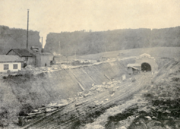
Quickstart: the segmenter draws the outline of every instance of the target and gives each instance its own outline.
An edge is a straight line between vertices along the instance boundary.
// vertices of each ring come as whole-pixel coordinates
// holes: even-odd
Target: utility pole
[[[28,35],[29,23],[29,8],[27,11],[27,36],[26,49],[28,49]]]

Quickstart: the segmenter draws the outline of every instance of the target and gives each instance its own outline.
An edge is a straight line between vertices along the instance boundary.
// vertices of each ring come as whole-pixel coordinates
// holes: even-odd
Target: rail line
[[[75,107],[71,110],[66,110],[64,111],[63,109],[59,110],[44,118],[25,127],[23,128],[45,128],[54,129],[62,127],[66,126],[65,127],[65,128],[71,125],[75,122],[81,117],[83,117],[87,114],[79,113],[78,114],[77,111],[79,109],[83,109],[87,107],[92,104],[95,105],[94,102],[94,101],[98,99],[98,101],[103,101],[104,99],[109,97],[112,99],[107,101],[102,104],[98,105],[94,108],[89,111],[89,112],[94,113],[94,112],[107,107],[114,104],[115,102],[122,101],[129,96],[137,92],[142,88],[145,86],[143,85],[150,83],[148,82],[149,78],[149,75],[143,76],[142,75],[138,77],[137,78],[135,83],[129,82],[125,82],[119,86],[118,91],[116,91],[114,97],[110,97],[111,96],[108,92],[110,91],[106,91],[102,93],[100,93],[94,97],[89,97],[83,101],[79,101],[75,103],[68,105],[70,108],[70,106]],[[77,113],[77,115],[72,119],[70,119],[62,123],[60,123],[60,118],[65,117],[66,117],[67,114],[75,114]],[[134,88],[133,86],[134,84]]]
[[[107,102],[101,106],[97,106],[97,107],[93,109],[94,110],[90,112],[93,112],[99,110],[97,109],[102,109],[102,106],[105,107],[114,103],[117,101],[121,101],[130,95],[130,94],[128,94],[126,97],[124,94],[129,93],[130,93],[130,92],[130,91],[126,92],[125,93],[120,96],[114,98],[109,102]],[[57,126],[55,126],[49,129],[55,129],[61,127],[59,126],[64,126],[65,125],[69,126],[75,121],[79,118],[77,117],[77,118],[72,119],[74,120],[70,120],[67,122]],[[136,89],[135,87],[133,90],[133,93],[132,91],[131,94],[132,94],[138,91]],[[122,97],[120,100],[119,97]],[[141,87],[140,85],[139,89]],[[143,83],[138,83],[141,84]]]

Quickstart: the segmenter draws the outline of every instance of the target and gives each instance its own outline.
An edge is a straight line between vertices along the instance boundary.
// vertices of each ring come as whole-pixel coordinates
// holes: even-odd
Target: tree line
[[[17,48],[24,49],[26,48],[27,34],[27,30],[12,28],[10,28],[6,26],[0,26],[0,54],[4,54],[8,51],[13,48]],[[30,29],[28,36],[29,34],[28,42],[29,40],[28,44],[29,42],[29,49],[32,46],[36,46],[41,48],[42,46],[40,42],[39,41],[40,35],[39,37],[39,32],[35,31],[31,31]]]
[[[180,27],[173,27],[175,28],[156,29],[152,29],[154,30],[144,28],[140,29],[123,29],[107,31],[101,31],[93,32],[91,31],[87,32],[83,30],[83,31],[68,32],[54,33],[49,33],[46,40],[45,51],[53,52],[55,53],[59,53],[66,56],[73,55],[78,54],[76,55],[80,55],[93,54],[108,51],[114,51],[118,50],[127,49],[150,47],[180,47]]]

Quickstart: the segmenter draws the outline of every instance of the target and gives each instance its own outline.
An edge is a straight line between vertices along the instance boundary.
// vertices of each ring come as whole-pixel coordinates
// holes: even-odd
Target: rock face
[[[13,48],[22,48],[22,49],[26,48],[27,32],[26,30],[20,29],[10,28],[6,26],[0,26],[0,54],[4,54],[9,50]],[[32,46],[40,47],[40,49],[42,45],[41,44],[39,41],[40,35],[39,37],[39,32],[35,31],[29,31],[29,39],[28,37],[29,45],[29,49]]]
[[[175,28],[156,29],[150,30],[152,29],[128,29],[116,30],[108,31],[94,32],[78,31],[72,32],[50,33],[47,36],[47,38],[45,48],[46,51],[54,52],[63,54],[64,55],[76,55],[74,54],[80,55],[93,54],[108,51],[114,51],[124,49],[140,48],[149,47],[163,47],[161,46],[168,47],[176,47],[180,46],[180,27],[173,27]]]

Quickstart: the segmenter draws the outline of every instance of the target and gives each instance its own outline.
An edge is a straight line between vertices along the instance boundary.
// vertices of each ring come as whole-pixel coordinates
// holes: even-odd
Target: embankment
[[[103,82],[107,82],[113,79],[120,79],[123,74],[126,74],[126,65],[134,61],[133,59],[129,59],[125,61],[108,62],[95,65],[87,66],[82,66],[77,68],[67,69],[63,69],[56,71],[52,72],[48,72],[35,75],[29,75],[29,74],[21,76],[9,76],[3,79],[0,79],[0,104],[1,102],[0,109],[6,109],[12,119],[17,117],[18,114],[23,107],[23,105],[27,104],[31,106],[32,108],[36,108],[50,103],[51,102],[57,101],[61,99],[74,98],[76,97],[77,93],[91,88],[92,84],[102,84]]]

